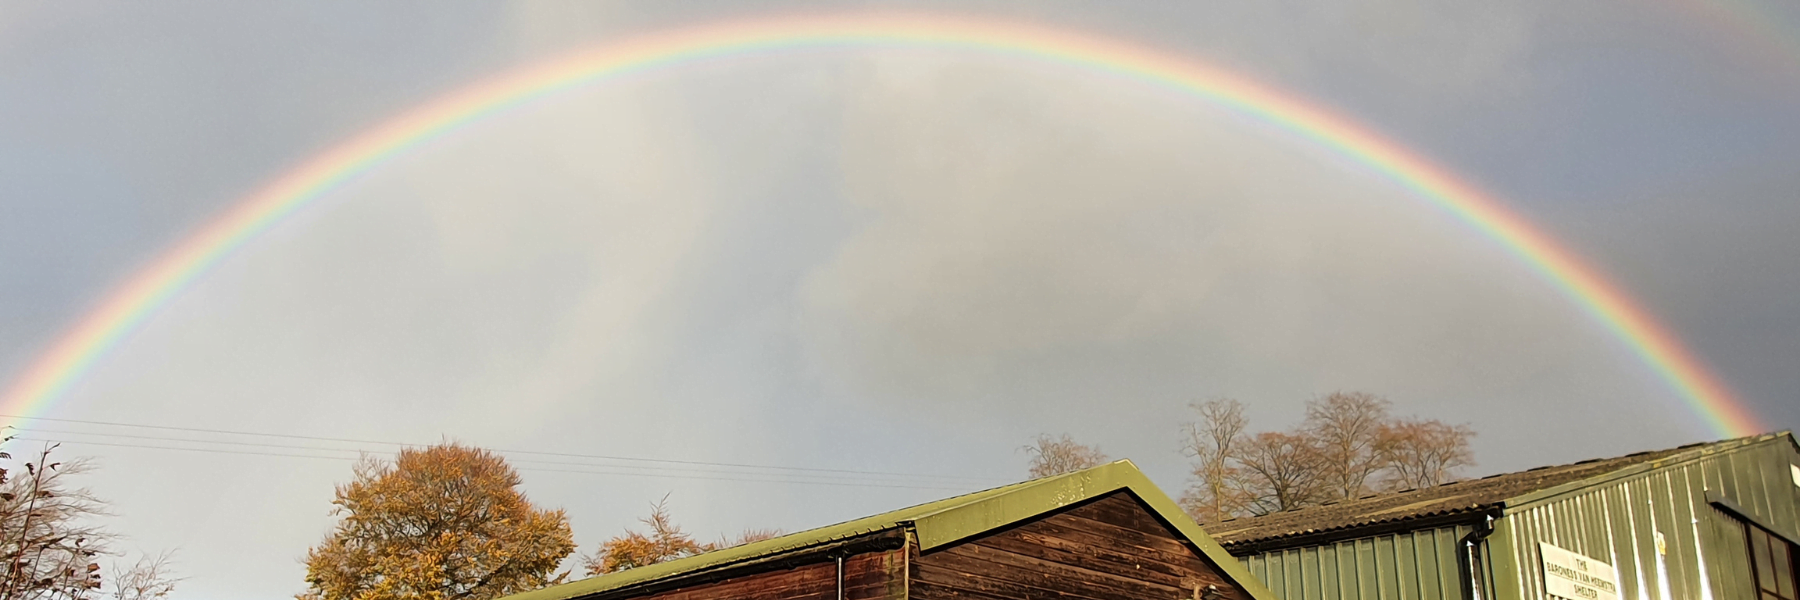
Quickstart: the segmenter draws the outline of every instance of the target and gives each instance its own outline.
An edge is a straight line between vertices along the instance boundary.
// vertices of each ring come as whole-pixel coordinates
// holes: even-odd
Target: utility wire
[[[204,444],[216,444],[311,451],[364,453],[370,451],[360,448],[330,448],[313,446],[183,438],[31,428],[14,430],[26,434],[52,434]],[[804,473],[764,473],[673,467],[681,472],[690,473],[706,473],[730,475],[752,475],[798,477],[847,484],[885,484],[952,483],[948,482],[911,481],[874,477],[851,477],[840,475],[816,475]],[[663,467],[632,465],[614,465],[535,459],[512,459],[513,463],[616,469],[648,470],[653,469],[667,470],[672,467]],[[75,441],[71,443],[94,443],[98,442]],[[296,455],[270,454],[276,456],[298,456]],[[347,459],[350,457],[330,457]],[[795,482],[800,480],[783,480]]]
[[[502,453],[658,463],[807,472],[892,476],[945,481],[958,480],[986,484],[997,483],[991,478],[859,470],[801,467],[633,457],[506,449],[489,449]],[[270,437],[346,443],[386,445],[404,447],[424,447],[429,445],[389,441],[214,429],[99,421],[0,414],[0,418],[19,419],[68,423],[233,435]]]
[[[544,452],[536,450],[489,449],[508,454],[535,454],[539,456],[562,456],[566,458],[610,459],[610,461],[640,461],[644,463],[663,463],[667,465],[695,465],[705,467],[766,468],[768,470],[793,470],[797,472],[831,472],[861,476],[886,476],[963,481],[975,483],[996,483],[991,477],[937,476],[880,470],[857,470],[850,468],[779,467],[779,465],[750,465],[746,463],[719,463],[715,461],[689,461],[685,459],[651,458],[636,458],[632,456],[606,456],[602,454],[577,454],[573,452]],[[86,425],[107,425],[111,427],[139,427],[143,429],[163,429],[169,431],[208,432],[233,436],[264,436],[268,438],[287,438],[291,440],[340,441],[344,443],[375,443],[400,447],[427,447],[427,443],[408,443],[404,441],[360,440],[353,438],[325,438],[321,436],[302,436],[298,434],[280,434],[276,432],[232,431],[228,429],[203,429],[199,427],[174,427],[170,425],[145,425],[141,423],[95,422],[73,418],[50,418],[46,416],[24,416],[20,414],[0,414],[0,418],[23,418],[42,422],[79,423]]]
[[[325,447],[248,442],[225,440],[208,440],[177,438],[110,433],[103,433],[59,430],[36,428],[14,428],[13,431],[29,434],[54,434],[92,436],[118,438],[165,441],[232,445],[271,448],[327,451],[340,452],[368,452],[361,448],[329,448]]]
[[[528,467],[518,467],[519,471],[664,478],[767,483],[872,488],[967,491],[964,487],[924,486],[804,480],[739,478],[697,475],[685,475],[669,473],[648,473],[555,469]],[[168,450],[220,454],[336,460],[355,460],[351,457],[288,454],[248,451],[101,442],[45,438],[15,437],[16,440],[76,445],[91,445],[143,449]]]
[[[19,441],[31,441],[58,444],[107,446],[116,447],[157,449],[180,450],[224,454],[235,454],[278,457],[305,458],[353,461],[353,457],[288,454],[233,450],[227,450],[192,448],[180,448],[149,446],[130,444],[112,443],[28,437],[13,437]]]

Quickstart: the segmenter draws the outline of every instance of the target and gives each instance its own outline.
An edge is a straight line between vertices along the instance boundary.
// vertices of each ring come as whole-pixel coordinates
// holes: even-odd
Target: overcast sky
[[[688,461],[652,463],[513,452],[534,502],[568,509],[582,553],[621,531],[665,493],[679,521],[706,538],[748,527],[804,529],[1024,477],[1022,445],[1041,432],[1067,433],[1139,464],[1172,495],[1185,485],[1177,435],[1189,401],[1231,396],[1249,404],[1253,428],[1292,427],[1309,398],[1344,388],[1386,395],[1398,413],[1468,423],[1478,431],[1476,475],[1702,441],[1716,435],[1625,346],[1504,249],[1361,165],[1212,105],[1132,81],[1027,60],[936,49],[864,49],[797,53],[671,69],[566,93],[461,130],[353,180],[232,255],[101,360],[40,420],[13,423],[99,462],[85,482],[112,502],[130,553],[178,549],[183,599],[281,598],[303,590],[301,556],[329,529],[332,486],[350,477],[349,456],[448,438],[508,450]],[[1227,68],[1343,114],[1487,189],[1622,286],[1736,389],[1771,431],[1800,425],[1800,7],[1780,1],[1364,2],[822,4],[550,3],[16,3],[0,7],[0,380],[12,379],[129,274],[261,185],[338,142],[460,87],[573,50],[641,33],[757,15],[906,9],[1030,23],[1124,40]],[[360,440],[349,442],[101,425],[97,422]],[[837,471],[745,469],[721,462]]]

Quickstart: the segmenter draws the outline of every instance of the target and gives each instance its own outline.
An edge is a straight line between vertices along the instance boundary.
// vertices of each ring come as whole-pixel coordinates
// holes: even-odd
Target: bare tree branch
[[[112,574],[113,588],[112,599],[117,600],[153,600],[167,597],[183,578],[174,576],[171,567],[173,552],[165,552],[159,555],[140,557],[131,567],[124,567],[115,563]]]
[[[108,547],[117,537],[97,524],[95,520],[109,515],[106,504],[86,489],[74,486],[69,479],[91,471],[92,464],[83,459],[53,460],[57,445],[46,444],[28,460],[18,463],[27,477],[12,477],[18,471],[0,466],[0,600],[86,600],[100,596],[107,579],[100,571],[99,556],[113,554]],[[166,555],[138,560],[149,571],[115,570],[112,584],[117,591],[143,583],[146,590],[166,594],[179,579],[173,576]],[[0,461],[14,461],[12,454],[0,450]],[[127,596],[135,600],[157,596]]]
[[[1095,446],[1084,445],[1076,442],[1066,433],[1058,437],[1046,433],[1039,436],[1033,445],[1024,446],[1020,449],[1031,456],[1029,475],[1034,478],[1053,476],[1076,471],[1100,465],[1108,461],[1108,457]]]
[[[1248,512],[1257,515],[1290,510],[1317,504],[1326,498],[1327,491],[1324,479],[1321,475],[1323,462],[1317,448],[1308,437],[1301,433],[1263,432],[1246,439],[1238,456],[1238,461],[1243,473],[1241,480],[1249,497]]]
[[[1296,431],[1248,434],[1242,404],[1230,399],[1191,404],[1198,419],[1184,426],[1183,453],[1193,458],[1191,483],[1181,501],[1184,508],[1200,523],[1287,510],[1361,496],[1372,492],[1437,485],[1454,480],[1458,471],[1475,463],[1468,442],[1476,433],[1466,425],[1448,425],[1437,420],[1395,419],[1389,415],[1390,402],[1371,393],[1336,392],[1307,403],[1307,418]]]
[[[1319,453],[1323,492],[1333,499],[1347,499],[1359,497],[1368,492],[1372,476],[1385,467],[1383,458],[1377,450],[1382,426],[1390,420],[1388,413],[1389,401],[1369,393],[1339,391],[1307,403],[1307,417],[1301,428],[1312,440]]]
[[[1184,425],[1183,453],[1194,459],[1191,472],[1192,482],[1180,500],[1181,505],[1198,523],[1211,523],[1239,514],[1248,505],[1248,498],[1240,484],[1242,473],[1234,464],[1247,423],[1243,415],[1243,404],[1233,399],[1218,399],[1189,405],[1200,419]]]
[[[1475,465],[1470,442],[1475,433],[1468,425],[1450,425],[1437,420],[1405,419],[1383,424],[1380,433],[1379,451],[1388,469],[1388,478],[1384,483],[1389,490],[1424,488],[1454,481],[1456,470]]]

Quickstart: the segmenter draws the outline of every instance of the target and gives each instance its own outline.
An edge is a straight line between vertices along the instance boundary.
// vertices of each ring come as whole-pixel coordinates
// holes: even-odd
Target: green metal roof
[[[1680,447],[1492,475],[1478,479],[1452,482],[1432,487],[1372,495],[1361,498],[1257,516],[1226,520],[1210,525],[1220,541],[1240,553],[1255,553],[1297,545],[1311,545],[1313,537],[1355,529],[1394,526],[1417,520],[1464,515],[1472,520],[1492,511],[1512,512],[1538,503],[1563,497],[1615,480],[1720,453],[1777,443],[1800,447],[1790,431],[1686,445]]]
[[[877,515],[676,560],[582,580],[510,596],[504,600],[566,600],[653,582],[657,580],[735,566],[886,530],[911,528],[923,552],[1121,490],[1128,490],[1203,553],[1223,574],[1240,585],[1256,600],[1278,600],[1127,459],[1080,471],[1014,484],[932,502]]]
[[[1508,513],[1523,508],[1575,494],[1590,488],[1672,465],[1697,460],[1719,454],[1734,452],[1766,444],[1783,442],[1800,451],[1800,441],[1796,441],[1792,431],[1782,430],[1777,432],[1729,439],[1712,442],[1685,445],[1672,450],[1668,456],[1653,456],[1621,467],[1615,470],[1579,480],[1518,495],[1504,500],[1504,506]],[[1646,456],[1652,453],[1639,453]]]

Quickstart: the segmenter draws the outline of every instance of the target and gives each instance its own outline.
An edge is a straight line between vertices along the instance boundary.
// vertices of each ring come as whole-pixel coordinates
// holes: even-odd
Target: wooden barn
[[[1079,600],[1277,600],[1128,461],[1121,461],[1087,470],[1010,485],[674,561],[578,581],[513,596],[506,600],[711,600],[1038,599]]]

